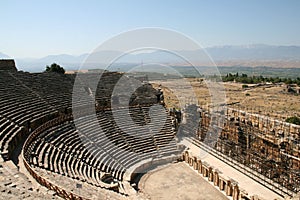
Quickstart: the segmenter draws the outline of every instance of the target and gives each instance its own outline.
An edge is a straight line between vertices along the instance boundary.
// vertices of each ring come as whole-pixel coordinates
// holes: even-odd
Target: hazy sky
[[[204,1],[198,0],[180,0],[118,0],[96,1],[88,0],[83,1],[69,0],[50,0],[46,1],[36,0],[1,0],[0,19],[1,26],[0,33],[0,52],[7,54],[12,57],[40,57],[52,54],[59,54],[63,53],[77,55],[90,52],[102,42],[121,32],[140,27],[159,27],[171,29],[181,32],[191,37],[204,47],[222,45],[255,44],[259,43],[275,45],[300,45],[300,0],[208,0]]]

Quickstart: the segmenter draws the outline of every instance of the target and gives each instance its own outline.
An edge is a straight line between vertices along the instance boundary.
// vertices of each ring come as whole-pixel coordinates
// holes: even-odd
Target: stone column
[[[232,196],[232,187],[231,182],[232,181],[228,180],[226,182],[226,189],[225,187],[226,191],[226,195],[228,196]]]
[[[203,165],[202,166],[202,171],[203,177],[208,177],[208,172],[209,170],[207,166]]]
[[[214,184],[215,186],[219,186],[219,175],[217,171],[215,171],[214,174]]]
[[[202,174],[202,164],[201,160],[198,160],[198,173]]]
[[[194,161],[192,157],[189,157],[189,162],[188,162],[190,166],[193,166],[193,163]]]
[[[258,195],[253,195],[252,197],[251,195],[251,200],[259,200],[259,199]]]
[[[198,164],[196,156],[195,158],[194,156],[193,165],[194,170],[198,170]]]
[[[186,151],[184,154],[184,160],[187,164],[188,163],[189,155],[190,154]]]
[[[233,193],[232,194],[233,200],[239,200],[240,191],[238,185],[236,184],[234,185],[233,186]]]
[[[214,178],[213,174],[214,176],[212,169],[212,167],[209,167],[208,172],[208,180],[212,182],[213,180],[213,176]]]
[[[219,178],[219,187],[221,191],[225,190],[225,185],[226,183],[224,179],[220,177]]]

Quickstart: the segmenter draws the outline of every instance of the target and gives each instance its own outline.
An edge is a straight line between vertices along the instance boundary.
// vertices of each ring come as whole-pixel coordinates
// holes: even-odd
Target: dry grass
[[[290,93],[284,92],[284,86],[278,86],[274,85],[266,87],[263,86],[246,89],[243,89],[241,83],[237,83],[227,82],[228,83],[223,83],[225,88],[226,94],[226,100],[227,104],[231,104],[235,102],[240,102],[236,104],[230,105],[228,106],[231,107],[247,111],[252,113],[256,113],[266,115],[275,118],[283,120],[287,117],[292,116],[300,116],[300,95],[298,96]],[[186,103],[188,103],[192,101],[190,97],[193,92],[189,89],[180,86],[180,82],[177,80],[170,80],[166,81],[156,81],[154,85],[156,87],[160,86],[163,89],[165,96],[166,107],[173,107],[180,108],[179,101]],[[209,91],[205,81],[201,81],[198,77],[194,79],[186,79],[186,81],[190,82],[194,90],[198,100],[198,104],[206,108],[208,103],[210,103],[211,100]],[[172,90],[177,87],[176,91]]]

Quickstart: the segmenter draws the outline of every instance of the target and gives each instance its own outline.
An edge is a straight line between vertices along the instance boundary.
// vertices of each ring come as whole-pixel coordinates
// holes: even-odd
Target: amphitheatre
[[[300,199],[300,126],[284,122],[280,116],[281,104],[277,104],[270,99],[269,104],[274,107],[273,112],[264,113],[254,109],[253,103],[261,101],[258,94],[264,91],[271,99],[271,89],[267,87],[244,91],[238,85],[231,83],[224,86],[228,92],[228,102],[240,102],[239,106],[233,104],[224,112],[210,113],[209,101],[210,95],[205,90],[204,83],[191,80],[193,86],[198,87],[197,93],[202,97],[197,104],[189,104],[188,99],[184,110],[178,110],[178,100],[168,89],[163,87],[165,81],[150,82],[138,81],[139,77],[123,76],[123,72],[103,71],[99,84],[95,87],[90,83],[98,79],[94,71],[86,71],[76,78],[77,74],[60,74],[52,72],[34,73],[18,71],[13,60],[0,60],[0,190],[0,199],[180,199],[226,199],[237,200],[246,199],[259,200]],[[114,87],[122,77],[129,86],[136,82],[143,83],[129,97],[121,91],[117,94],[113,93]],[[242,98],[233,94],[236,90],[242,94],[251,93],[250,97],[242,102]],[[290,96],[293,107],[297,102],[297,97]],[[129,107],[124,107],[123,102],[129,99]],[[299,112],[299,107],[295,106],[294,112]],[[289,115],[292,111],[288,110],[285,114]]]

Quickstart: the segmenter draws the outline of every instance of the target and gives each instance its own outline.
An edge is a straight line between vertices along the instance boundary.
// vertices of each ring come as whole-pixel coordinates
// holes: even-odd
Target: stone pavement
[[[157,199],[166,200],[189,200],[187,199],[196,200],[224,200],[228,199],[224,194],[199,175],[191,168],[183,162],[178,163],[173,163],[166,166],[162,166],[144,175],[141,179],[139,183],[139,188],[147,195],[152,199],[159,200]]]

